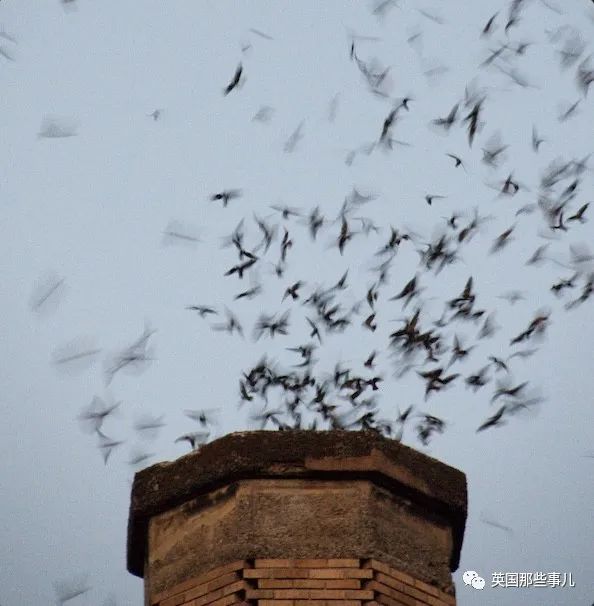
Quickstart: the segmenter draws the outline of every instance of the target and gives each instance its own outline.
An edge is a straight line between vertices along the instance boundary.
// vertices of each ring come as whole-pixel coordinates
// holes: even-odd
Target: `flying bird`
[[[241,61],[237,67],[233,77],[229,84],[225,88],[223,92],[224,96],[226,96],[238,86],[243,72],[243,67]]]
[[[434,199],[445,199],[446,197],[447,196],[439,195],[433,195],[427,194],[425,197],[425,202],[426,200],[427,204],[431,206]]]
[[[446,153],[446,155],[454,160],[456,168],[461,166],[464,170],[466,170],[463,162],[461,158],[456,155],[450,153]]]
[[[243,191],[239,189],[231,189],[229,190],[224,190],[218,193],[212,194],[210,198],[211,201],[223,201],[223,207],[227,207],[229,201],[240,197]]]
[[[185,308],[188,310],[197,311],[199,315],[203,318],[210,314],[215,314],[219,313],[213,308],[208,306],[200,305],[192,305]]]

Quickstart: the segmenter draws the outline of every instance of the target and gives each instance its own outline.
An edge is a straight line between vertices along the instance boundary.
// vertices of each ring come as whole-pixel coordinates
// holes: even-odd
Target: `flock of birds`
[[[531,381],[513,379],[516,361],[533,356],[553,319],[550,307],[535,309],[522,330],[509,336],[507,349],[494,351],[478,359],[477,355],[502,328],[496,321],[497,308],[482,305],[472,274],[439,297],[439,314],[430,312],[423,294],[442,271],[461,262],[469,242],[481,238],[488,242],[488,255],[502,255],[527,223],[539,221],[539,235],[545,240],[524,263],[527,267],[551,264],[561,273],[544,288],[570,312],[591,300],[594,286],[594,255],[585,243],[569,239],[572,234],[584,239],[590,206],[580,190],[590,169],[586,158],[556,159],[543,169],[536,193],[505,167],[509,147],[497,131],[479,144],[489,109],[489,91],[472,79],[461,93],[458,101],[433,118],[428,128],[446,136],[454,129],[465,129],[469,151],[500,178],[492,188],[516,207],[514,219],[501,233],[489,233],[485,226],[494,218],[476,208],[442,217],[438,209],[444,193],[427,192],[423,201],[437,213],[434,235],[428,238],[405,226],[383,225],[364,209],[372,207],[378,196],[352,189],[336,216],[320,205],[307,209],[274,204],[271,214],[245,215],[222,244],[235,255],[222,277],[237,281],[237,291],[229,305],[204,300],[187,305],[187,310],[219,332],[265,344],[265,353],[238,378],[239,405],[258,406],[250,418],[259,429],[365,429],[399,440],[410,426],[423,446],[447,428],[447,421],[414,405],[393,411],[381,405],[379,396],[385,383],[411,374],[423,383],[425,402],[456,385],[485,396],[492,409],[476,429],[478,433],[504,425],[517,413],[535,408],[543,399]],[[365,37],[352,34],[345,56],[368,92],[391,105],[370,141],[348,152],[343,162],[351,167],[361,154],[388,153],[411,145],[394,137],[397,125],[415,113],[415,96],[392,99],[387,86],[390,67],[364,57],[359,44]],[[535,86],[520,68],[533,43],[513,37],[528,0],[514,0],[487,19],[476,35],[484,40],[489,55],[478,65],[483,74],[495,71],[508,77],[510,85],[528,89]],[[367,240],[371,278],[363,288],[352,278],[356,268],[339,269],[333,282],[320,285],[311,277],[289,279],[294,242],[304,237],[318,243],[323,235],[330,235],[338,263],[354,241]],[[562,70],[574,70],[576,100],[557,115],[560,125],[572,119],[587,99],[594,72],[583,36],[574,27],[562,26],[545,34],[555,47]],[[104,425],[122,403],[97,396],[78,415],[83,430],[95,436],[105,463],[124,440],[111,438]],[[331,370],[320,367],[317,355],[338,334],[348,334],[352,343],[359,339],[357,330],[374,335],[378,344],[351,366],[338,361]],[[148,324],[140,337],[105,362],[106,386],[123,370],[143,371],[153,359],[151,340],[156,331]],[[262,311],[250,326],[241,316],[240,305],[263,296],[266,291],[261,269],[280,286],[280,307],[270,313]],[[220,409],[184,411],[197,428],[179,436],[175,442],[187,442],[193,451],[208,441]],[[65,287],[65,279],[54,274],[36,286],[31,301],[32,311],[42,312]],[[64,367],[95,358],[101,351],[92,343],[75,343],[55,353],[54,364]],[[391,279],[394,262],[403,247],[418,254],[418,266],[407,275]],[[230,188],[210,193],[204,203],[219,204],[225,209],[242,203],[243,189]],[[76,127],[48,117],[42,122],[39,138],[75,136]],[[133,429],[143,438],[153,439],[164,425],[163,417],[146,415],[136,421]],[[238,95],[249,74],[241,61],[228,81],[222,84],[222,96]],[[89,590],[89,584],[81,581],[55,587],[61,604]],[[174,221],[163,232],[168,240],[198,242],[199,238]],[[468,173],[463,151],[443,150],[453,170]],[[284,144],[284,152],[292,154],[305,134],[302,121]],[[545,140],[534,125],[528,138],[535,161]],[[527,296],[520,289],[500,293],[499,299],[513,306]],[[376,2],[372,11],[380,18],[399,5],[394,0]],[[0,31],[0,55],[13,61],[9,46],[17,41]],[[400,326],[385,332],[385,315],[395,309],[401,310]],[[253,117],[254,122],[270,122],[276,110],[264,104]],[[128,462],[136,467],[155,455],[142,449],[132,453]],[[283,363],[269,354],[278,341],[291,362]],[[549,253],[552,243],[567,243],[567,254],[559,258]],[[441,26],[443,18],[419,9],[422,16]],[[562,15],[560,8],[541,0],[542,8]],[[271,42],[274,37],[253,28],[250,33]],[[156,109],[146,117],[159,122],[164,110]],[[413,48],[419,41],[420,31],[407,40]],[[334,98],[328,117],[333,120],[338,101]]]
[[[296,363],[287,367],[265,355],[239,379],[240,402],[262,401],[262,411],[252,417],[262,428],[295,429],[347,428],[373,430],[400,440],[406,423],[414,423],[418,439],[426,445],[434,433],[443,431],[447,423],[434,415],[416,412],[412,405],[388,419],[382,417],[377,395],[384,377],[375,370],[381,356],[391,358],[397,379],[413,369],[425,385],[425,399],[459,382],[475,392],[496,381],[489,401],[499,406],[478,428],[479,432],[502,425],[515,413],[531,408],[543,400],[527,381],[515,382],[511,379],[511,360],[532,356],[552,319],[550,309],[538,309],[523,331],[509,339],[510,353],[488,356],[479,368],[463,372],[462,363],[469,361],[476,344],[463,344],[457,326],[478,325],[476,340],[490,339],[498,329],[494,309],[479,308],[472,275],[458,294],[444,301],[439,319],[425,315],[421,294],[430,276],[461,260],[464,248],[491,217],[481,216],[477,208],[469,218],[455,213],[445,219],[445,229],[427,242],[411,230],[376,224],[371,216],[353,216],[376,198],[353,189],[336,217],[328,217],[319,205],[306,212],[293,207],[273,206],[281,221],[269,221],[257,215],[242,219],[225,243],[237,253],[237,261],[224,274],[245,281],[273,254],[274,275],[284,281],[296,230],[305,227],[314,242],[322,230],[331,230],[340,256],[354,238],[389,232],[373,254],[375,276],[364,297],[349,307],[341,297],[350,287],[348,269],[333,284],[314,286],[305,279],[287,283],[281,300],[292,307],[259,315],[253,327],[253,339],[287,337],[298,309],[303,317],[296,329],[302,336],[288,350],[296,354]],[[588,157],[554,162],[543,173],[535,203],[519,206],[514,223],[492,240],[489,254],[497,254],[508,246],[519,229],[519,218],[540,211],[543,221],[542,238],[560,238],[587,222],[588,202],[581,201],[580,186],[587,168]],[[420,256],[419,268],[387,301],[401,301],[403,310],[412,307],[400,328],[390,333],[384,347],[362,358],[358,367],[336,364],[333,373],[317,370],[315,353],[332,334],[356,330],[377,331],[381,298],[389,289],[389,271],[401,245],[414,247]],[[570,272],[548,286],[554,297],[568,297],[564,308],[570,311],[591,298],[594,282],[594,256],[585,244],[569,244],[568,259],[560,261],[547,255],[550,242],[538,247],[525,265],[555,264]],[[508,38],[493,49],[479,67],[495,66],[521,88],[530,86],[517,65],[531,44],[511,39],[526,2],[513,0],[505,16],[497,12],[486,21],[480,35],[489,40],[498,25]],[[562,69],[575,67],[575,81],[581,97],[559,115],[559,122],[567,121],[586,97],[594,78],[590,57],[584,57],[586,44],[576,32],[560,29],[549,34],[552,41],[564,40],[558,51]],[[482,128],[488,94],[470,82],[459,102],[431,124],[446,133],[456,126],[465,128],[470,149]],[[378,138],[350,152],[344,162],[351,165],[358,154],[393,149],[394,144],[407,145],[393,138],[393,128],[411,110],[412,97],[398,98],[378,129]],[[348,54],[372,94],[387,97],[382,85],[391,69],[360,58],[357,47],[357,37],[353,36]],[[211,329],[244,336],[244,325],[235,312],[208,304],[187,306],[201,317],[223,316]],[[507,147],[496,132],[482,147],[482,162],[494,170],[502,164]],[[501,197],[522,199],[527,188],[510,171],[496,186]],[[260,279],[254,279],[233,298],[237,301],[262,296],[264,289]],[[226,207],[243,195],[238,188],[213,193],[209,199]],[[223,92],[225,96],[239,90],[245,72],[241,61]],[[285,144],[284,152],[292,151],[302,134],[302,123]],[[208,437],[207,430],[185,436],[195,447]],[[463,158],[447,151],[454,170],[466,170]],[[533,126],[531,144],[535,155],[544,141]],[[525,296],[517,290],[500,295],[512,305]],[[428,193],[424,201],[430,206],[446,196]],[[392,2],[378,3],[374,12],[387,11]],[[269,115],[271,108],[264,106],[253,119]],[[258,237],[251,246],[246,241],[255,231]],[[422,11],[424,15],[439,23],[440,19]],[[276,406],[268,405],[273,392]]]
[[[425,400],[459,383],[476,393],[495,381],[489,400],[498,406],[477,428],[478,432],[505,424],[512,415],[537,405],[542,399],[528,381],[512,381],[512,360],[532,356],[551,319],[551,309],[538,309],[523,331],[509,339],[510,351],[487,356],[477,368],[464,370],[479,340],[488,340],[500,329],[495,320],[495,309],[480,308],[472,275],[451,298],[445,298],[438,318],[425,312],[422,293],[432,276],[461,260],[465,245],[483,233],[483,225],[493,218],[474,208],[470,215],[454,213],[439,219],[445,221],[435,237],[427,239],[409,229],[377,224],[371,216],[361,216],[360,211],[378,198],[353,188],[336,216],[329,217],[319,204],[308,211],[288,206],[272,205],[276,220],[256,215],[243,218],[223,244],[236,252],[237,260],[223,275],[251,283],[240,288],[233,301],[237,303],[264,295],[259,269],[272,258],[272,275],[284,282],[296,232],[305,229],[314,243],[322,232],[331,232],[340,257],[355,238],[375,236],[379,243],[371,255],[373,279],[362,298],[349,306],[344,300],[351,287],[348,268],[332,285],[313,285],[306,278],[285,284],[279,312],[261,313],[252,327],[252,339],[290,337],[296,341],[286,349],[295,355],[295,365],[283,365],[266,354],[239,378],[239,403],[259,401],[263,408],[251,417],[260,428],[295,429],[348,428],[374,430],[401,440],[405,425],[412,424],[423,445],[446,428],[446,421],[410,406],[389,418],[382,417],[378,397],[386,377],[376,368],[382,358],[389,359],[396,380],[413,370],[425,386]],[[588,169],[588,157],[554,161],[544,169],[533,203],[518,205],[515,222],[491,240],[489,254],[499,254],[510,245],[524,218],[539,212],[543,223],[540,237],[560,239],[587,223],[589,203],[583,201],[579,188]],[[391,99],[384,86],[391,67],[362,58],[357,45],[362,36],[352,35],[347,57],[371,94],[388,99],[393,106],[379,125],[376,138],[349,153],[344,161],[351,166],[358,154],[393,150],[395,145],[408,145],[392,136],[397,123],[414,112],[414,97]],[[382,299],[407,311],[400,327],[389,333],[383,347],[370,351],[356,367],[337,364],[332,372],[317,370],[315,354],[332,335],[359,330],[377,332]],[[525,265],[555,264],[568,272],[548,286],[553,297],[566,297],[565,310],[572,310],[591,298],[594,281],[594,256],[585,244],[570,243],[568,258],[561,261],[547,254],[550,242],[538,246]],[[490,16],[479,35],[490,42],[497,27],[503,31],[506,40],[495,45],[479,67],[496,69],[506,74],[517,87],[531,86],[518,67],[532,43],[513,39],[513,30],[522,17],[525,0],[513,0],[507,9]],[[488,93],[473,80],[466,86],[459,101],[431,121],[431,127],[447,134],[454,128],[465,128],[469,148],[473,152],[487,112]],[[559,122],[567,122],[587,96],[594,74],[583,38],[572,28],[562,26],[546,35],[556,44],[562,70],[574,68],[578,100],[559,115]],[[102,425],[121,405],[96,396],[79,417],[84,428],[96,435],[106,464],[113,450],[125,442],[107,437]],[[151,360],[148,343],[155,331],[147,327],[141,336],[107,363],[106,384],[123,369],[143,369]],[[230,307],[201,303],[187,306],[201,318],[221,317],[211,328],[244,337],[244,323]],[[414,248],[419,256],[419,268],[395,290],[390,285],[390,270],[401,246]],[[208,440],[217,410],[185,411],[200,427],[177,438],[195,449]],[[481,162],[493,170],[504,164],[508,146],[497,131],[481,147]],[[495,186],[500,197],[523,200],[528,190],[510,171]],[[31,306],[38,310],[64,286],[64,278],[55,277],[36,289]],[[55,357],[58,365],[98,355],[99,349],[77,345]],[[44,118],[39,137],[66,137],[76,133],[55,119]],[[154,435],[164,425],[163,417],[146,416],[134,423],[135,430],[144,436]],[[242,189],[225,189],[211,194],[209,200],[226,208],[243,197]],[[222,90],[223,96],[238,94],[246,78],[242,61]],[[171,222],[163,233],[170,240],[200,241],[177,222]],[[293,152],[303,135],[302,122],[284,144],[284,152]],[[455,171],[467,169],[461,154],[445,151]],[[533,126],[530,141],[536,159],[544,140]],[[130,457],[130,464],[139,465],[155,455],[141,450]],[[267,122],[275,109],[263,105],[253,119]],[[474,345],[459,335],[460,329],[477,326]],[[423,200],[432,208],[447,196],[428,192]],[[519,290],[499,295],[513,305],[525,296]],[[394,2],[377,3],[373,13],[383,16]],[[158,122],[164,110],[157,109],[147,116]],[[251,33],[270,41],[274,38],[254,28]],[[422,10],[423,15],[440,24],[441,19]],[[302,316],[299,326],[293,318],[300,311]],[[408,40],[412,46],[420,33]]]

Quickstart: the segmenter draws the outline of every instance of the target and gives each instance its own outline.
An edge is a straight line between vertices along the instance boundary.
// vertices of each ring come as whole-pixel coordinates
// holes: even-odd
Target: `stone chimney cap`
[[[450,566],[452,571],[458,567],[467,514],[467,494],[466,477],[462,472],[373,431],[332,430],[328,431],[288,430],[284,431],[253,431],[232,433],[205,445],[199,449],[172,462],[159,463],[137,473],[133,483],[128,524],[127,567],[129,572],[141,578],[144,574],[148,525],[150,518],[165,512],[214,489],[240,480],[262,478],[367,479],[390,489],[445,519],[452,526],[454,546]]]

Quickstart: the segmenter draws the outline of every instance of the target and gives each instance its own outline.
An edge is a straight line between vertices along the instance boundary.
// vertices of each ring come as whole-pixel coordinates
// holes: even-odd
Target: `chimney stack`
[[[127,567],[132,574],[144,578],[146,606],[397,606],[453,606],[456,602],[451,573],[457,570],[467,514],[466,476],[461,472],[372,431],[311,431],[291,430],[242,432],[222,437],[175,461],[157,464],[137,473],[133,484],[128,531]]]

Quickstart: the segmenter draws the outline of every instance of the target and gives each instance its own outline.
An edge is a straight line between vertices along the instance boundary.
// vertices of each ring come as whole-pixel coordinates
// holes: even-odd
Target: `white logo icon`
[[[463,582],[467,585],[471,585],[475,589],[479,590],[483,590],[485,586],[485,579],[479,576],[476,571],[469,570],[463,573]]]

